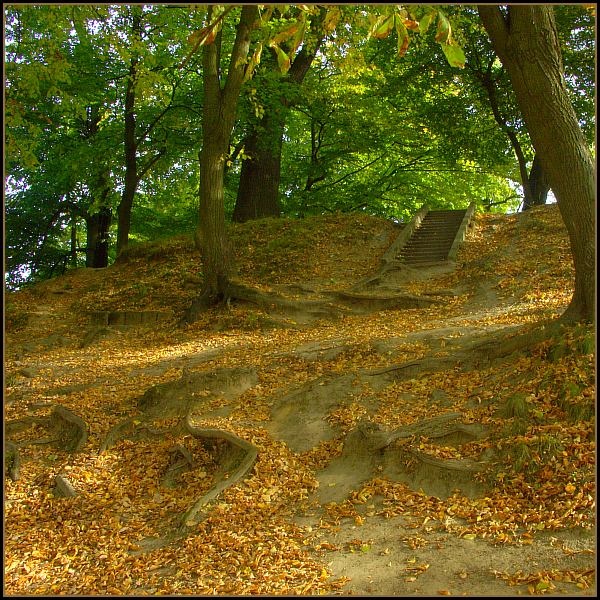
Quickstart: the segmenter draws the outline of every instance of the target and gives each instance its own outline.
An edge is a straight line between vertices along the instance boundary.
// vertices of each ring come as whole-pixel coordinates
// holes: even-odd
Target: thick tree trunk
[[[196,238],[196,242],[201,252],[203,262],[204,284],[202,295],[202,302],[208,305],[213,304],[222,300],[228,285],[231,268],[231,257],[228,251],[229,245],[225,233],[224,194],[224,158],[228,144],[228,139],[221,134],[221,140],[216,136],[211,136],[205,139],[200,158],[200,204],[199,209],[200,225]]]
[[[550,189],[539,159],[539,156],[536,154],[531,168],[529,174],[529,185],[530,195],[528,202],[524,201],[522,210],[524,211],[534,206],[546,205],[547,200],[547,196]]]
[[[551,5],[510,5],[504,14],[498,6],[479,5],[479,13],[496,51],[509,73],[524,120],[549,185],[556,196],[561,214],[569,235],[575,270],[575,292],[563,318],[590,321],[595,319],[595,193],[596,187],[594,163],[569,98],[564,79],[560,46]]]
[[[221,31],[214,42],[203,47],[203,86],[204,90],[203,123],[203,144],[200,153],[200,186],[199,223],[196,235],[196,242],[202,254],[204,279],[202,291],[184,318],[188,321],[193,321],[197,312],[206,306],[220,301],[226,297],[231,268],[228,250],[229,243],[225,231],[224,206],[224,176],[225,160],[236,115],[237,104],[244,75],[244,63],[250,49],[250,33],[257,20],[258,14],[256,5],[243,5],[225,83],[221,85],[220,57]],[[209,6],[208,21],[213,14]]]
[[[103,268],[108,266],[109,236],[109,230],[112,218],[112,212],[110,208],[104,206],[96,213],[86,216],[87,235],[86,256],[86,267],[93,268]]]
[[[233,214],[233,221],[238,222],[269,216],[279,217],[281,213],[279,194],[279,187],[281,171],[281,158],[286,115],[293,101],[290,93],[272,101],[265,106],[265,113],[260,122],[249,131],[245,141],[245,152],[251,158],[243,161],[236,203]],[[283,83],[293,86],[299,86],[303,81],[312,63],[323,38],[321,33],[310,52],[303,48],[295,58]],[[325,15],[323,10],[312,24],[319,27]],[[272,58],[273,68],[277,68],[275,60]]]
[[[232,218],[234,222],[243,222],[253,219],[272,216],[279,217],[281,212],[279,197],[279,190],[284,123],[279,115],[272,114],[262,119],[262,128],[260,134],[256,128],[246,137],[245,152],[250,158],[243,161],[236,203]]]

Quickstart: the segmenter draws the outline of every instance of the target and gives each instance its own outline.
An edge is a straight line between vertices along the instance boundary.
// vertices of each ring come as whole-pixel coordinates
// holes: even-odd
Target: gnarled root
[[[208,515],[198,515],[208,503],[216,498],[226,489],[232,486],[245,477],[252,468],[258,456],[258,449],[252,444],[232,433],[221,429],[207,428],[200,428],[191,424],[189,414],[185,420],[185,429],[196,438],[203,440],[224,440],[229,444],[220,460],[221,464],[215,475],[216,482],[211,489],[194,503],[184,514],[182,518],[182,527],[190,527],[195,525]]]

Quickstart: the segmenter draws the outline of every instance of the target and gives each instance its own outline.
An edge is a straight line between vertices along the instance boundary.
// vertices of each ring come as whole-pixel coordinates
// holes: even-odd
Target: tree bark
[[[235,223],[268,216],[279,217],[281,213],[279,189],[281,170],[281,160],[286,114],[293,102],[291,95],[283,95],[265,106],[265,114],[259,123],[251,127],[245,139],[245,152],[251,157],[242,162],[242,166],[236,203],[232,218]],[[296,86],[300,85],[308,72],[323,38],[323,34],[318,34],[315,46],[308,51],[304,48],[297,54],[283,83]],[[325,14],[322,10],[314,25],[319,26]]]
[[[524,211],[534,206],[546,205],[547,200],[547,196],[550,189],[545,175],[541,166],[541,162],[537,153],[534,158],[532,166],[529,173],[529,183],[530,195],[529,202],[524,201],[522,210]]]
[[[77,217],[75,211],[71,211],[71,217],[70,226],[71,230],[70,249],[70,256],[71,266],[76,269],[77,265]]]
[[[109,230],[112,218],[112,212],[110,207],[102,206],[97,213],[90,214],[85,217],[87,229],[86,262],[86,267],[93,268],[103,268],[108,266],[109,238]]]
[[[225,232],[224,201],[224,178],[225,160],[235,119],[238,99],[245,71],[244,62],[250,49],[250,33],[258,17],[257,5],[243,5],[225,83],[221,85],[220,62],[220,31],[214,43],[203,46],[203,87],[204,91],[203,120],[203,144],[200,153],[200,187],[199,220],[196,242],[202,255],[204,282],[200,295],[188,312],[187,319],[192,321],[195,312],[205,306],[219,302],[225,298],[231,270],[231,257],[228,251],[229,244]],[[208,18],[209,22],[213,11],[209,6]]]
[[[152,167],[166,152],[166,147],[161,148],[153,157],[147,159],[146,163],[139,166],[138,161],[138,148],[141,142],[148,137],[151,132],[173,104],[175,88],[168,106],[152,121],[137,138],[136,134],[138,125],[135,114],[137,67],[139,63],[139,58],[133,57],[130,64],[125,94],[124,111],[124,149],[125,181],[120,203],[117,209],[118,219],[117,242],[117,256],[128,246],[132,209],[139,182]],[[136,39],[141,40],[141,17],[138,13],[133,15],[132,34]]]
[[[250,157],[242,162],[242,166],[236,202],[232,218],[234,222],[243,222],[254,219],[270,216],[279,217],[281,212],[279,197],[279,191],[284,122],[281,114],[276,114],[273,109],[262,120],[260,130],[254,128],[245,138],[245,153]]]
[[[139,181],[137,170],[137,146],[135,138],[136,124],[136,119],[134,111],[135,105],[135,90],[136,68],[138,60],[134,58],[131,62],[125,93],[124,120],[124,146],[125,182],[120,203],[117,210],[118,216],[117,249],[117,255],[127,246],[131,222],[131,212],[136,191]],[[139,16],[135,15],[133,29],[134,35],[139,34]]]
[[[575,288],[573,297],[563,316],[565,320],[595,320],[595,193],[596,186],[594,163],[569,98],[564,78],[561,52],[552,7],[543,5],[510,5],[504,13],[498,6],[479,5],[479,13],[496,51],[508,71],[522,114],[549,185],[555,194],[562,217],[569,235],[575,270]]]
[[[516,132],[508,125],[506,117],[501,113],[497,95],[496,83],[491,74],[491,68],[492,64],[491,61],[487,71],[476,71],[476,74],[486,91],[494,117],[501,130],[504,131],[510,142],[518,162],[521,183],[523,190],[523,206],[530,206],[532,203],[532,194],[526,159]]]

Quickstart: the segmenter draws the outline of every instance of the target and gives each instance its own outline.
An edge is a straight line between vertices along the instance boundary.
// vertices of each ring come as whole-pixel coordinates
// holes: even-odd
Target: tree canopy
[[[233,5],[207,7],[159,5],[15,5],[5,7],[5,145],[6,283],[12,288],[78,266],[106,266],[130,243],[194,231],[200,224],[196,206],[202,189],[199,157],[215,137],[207,132],[206,110],[210,108],[210,63],[220,83],[216,93],[225,98],[238,68],[239,99],[232,96],[231,130],[222,132],[224,219],[230,220],[238,200],[242,171],[257,155],[249,145],[249,133],[273,132],[275,113],[281,130],[275,214],[287,217],[355,211],[406,221],[424,202],[439,208],[462,208],[475,201],[483,210],[516,210],[522,200],[516,190],[529,180],[536,156],[507,75],[490,42],[474,6],[366,6],[268,5],[255,7],[257,17],[248,15],[247,47],[239,53],[239,23],[243,10]],[[592,15],[580,5],[555,8],[569,95],[589,144],[593,141],[594,32]],[[301,77],[292,77],[303,52],[306,59]],[[207,58],[206,49],[215,49],[216,63]]]

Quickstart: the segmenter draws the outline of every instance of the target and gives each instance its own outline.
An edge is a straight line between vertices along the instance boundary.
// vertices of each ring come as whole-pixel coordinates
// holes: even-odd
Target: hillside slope
[[[594,442],[595,342],[592,329],[580,326],[545,339],[530,328],[563,312],[572,292],[573,269],[566,234],[555,205],[516,215],[479,215],[459,254],[456,268],[406,269],[390,274],[375,291],[422,297],[426,307],[376,311],[303,321],[249,304],[233,304],[209,310],[194,325],[176,326],[197,290],[201,266],[190,239],[182,238],[133,247],[119,263],[103,270],[81,269],[7,297],[5,365],[7,438],[18,445],[21,462],[17,480],[6,479],[6,591],[10,594],[254,594],[321,593],[401,595],[458,594],[507,595],[515,584],[536,593],[595,595],[595,446]],[[231,235],[240,281],[302,301],[350,289],[376,270],[381,256],[400,230],[389,222],[361,215],[336,215],[299,221],[269,220],[232,227]],[[184,405],[195,427],[216,429],[239,437],[259,451],[253,469],[199,512],[205,515],[173,541],[172,534],[183,514],[217,482],[225,479],[219,452],[174,428]],[[88,429],[81,452],[69,453],[49,423],[57,404],[83,419]],[[102,315],[144,312],[153,320],[125,327]],[[52,493],[58,475],[68,480],[77,495],[60,499]]]

